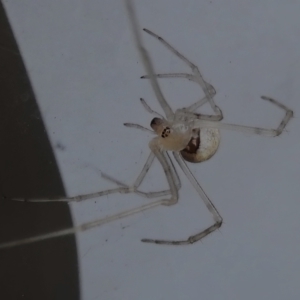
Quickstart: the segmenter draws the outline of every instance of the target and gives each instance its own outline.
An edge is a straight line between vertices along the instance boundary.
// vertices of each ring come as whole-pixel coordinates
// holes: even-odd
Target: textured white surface
[[[197,178],[224,218],[222,230],[194,245],[178,247],[141,244],[140,238],[184,238],[212,223],[212,218],[187,181],[183,178],[179,204],[173,207],[163,207],[78,235],[78,241],[82,300],[99,299],[145,300],[156,299],[252,299],[300,299],[300,249],[299,222],[300,135],[298,114],[300,110],[300,58],[299,54],[300,6],[298,1],[251,1],[139,0],[137,10],[141,25],[162,36],[197,65],[205,77],[217,90],[216,102],[223,110],[226,122],[258,126],[275,127],[279,122],[283,112],[260,100],[261,94],[274,97],[295,111],[295,117],[281,137],[267,138],[224,131],[218,153],[208,162],[190,166]],[[123,1],[107,0],[66,1],[50,0],[45,1],[31,0],[27,1],[6,1],[5,5],[23,54],[69,196],[110,188],[111,184],[100,178],[100,170],[130,184],[138,174],[149,152],[147,145],[152,135],[123,127],[123,122],[133,122],[147,126],[152,118],[139,103],[139,97],[144,97],[152,108],[161,112],[147,81],[138,79],[144,72],[132,42]],[[76,224],[142,204],[147,200],[133,195],[112,195],[72,207]],[[165,80],[161,83],[172,108],[187,106],[199,98],[200,90],[196,85],[180,80]],[[151,37],[144,34],[144,39],[155,64],[156,72],[178,72],[189,70]],[[145,190],[158,190],[166,186],[164,175],[157,162],[143,186]]]

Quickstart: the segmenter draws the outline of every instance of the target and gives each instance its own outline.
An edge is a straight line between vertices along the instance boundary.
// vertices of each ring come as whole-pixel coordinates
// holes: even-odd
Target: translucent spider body
[[[180,151],[185,160],[192,162],[201,162],[210,158],[215,154],[218,148],[220,139],[220,133],[218,129],[210,128],[205,128],[201,129],[194,126],[194,119],[189,116],[187,117],[185,113],[178,109],[175,113],[173,121],[169,122],[163,119],[158,118],[154,118],[151,122],[150,126],[158,136],[155,140],[161,147],[161,149],[168,151]]]
[[[182,240],[142,239],[143,242],[160,244],[175,245],[193,244],[222,226],[222,217],[189,169],[184,160],[195,163],[204,161],[212,157],[218,149],[220,141],[220,130],[224,129],[255,134],[263,136],[279,136],[293,115],[293,111],[277,101],[271,98],[263,96],[261,98],[276,106],[285,112],[284,116],[278,127],[274,129],[270,129],[223,123],[223,115],[221,109],[214,103],[215,88],[205,81],[197,66],[191,62],[163,39],[148,29],[143,30],[159,41],[176,56],[188,65],[191,69],[191,74],[182,73],[162,74],[155,74],[151,61],[140,36],[139,27],[132,0],[125,0],[135,43],[147,75],[140,77],[149,80],[158,101],[164,113],[165,117],[152,110],[143,99],[140,99],[145,109],[152,114],[156,115],[150,125],[153,131],[137,124],[129,123],[123,125],[156,134],[149,144],[151,151],[147,160],[141,172],[133,184],[129,186],[107,175],[101,174],[105,179],[114,182],[118,187],[108,190],[67,198],[45,199],[12,199],[10,200],[37,202],[50,202],[54,201],[67,202],[77,202],[114,193],[129,193],[133,192],[144,197],[151,198],[159,197],[159,200],[151,201],[136,208],[71,228],[21,240],[1,244],[0,249],[21,245],[84,231],[94,227],[144,211],[160,205],[172,205],[177,203],[179,197],[178,192],[181,185],[176,169],[167,151],[172,152],[175,159],[181,169],[191,183],[213,217],[214,223],[204,230]],[[159,78],[183,78],[194,82],[200,86],[205,96],[201,99],[188,107],[178,110],[174,113],[163,95],[157,80]],[[144,192],[138,189],[156,157],[158,159],[164,171],[169,186],[168,190],[153,192]],[[215,114],[209,115],[196,113],[197,109],[206,103],[209,104]]]

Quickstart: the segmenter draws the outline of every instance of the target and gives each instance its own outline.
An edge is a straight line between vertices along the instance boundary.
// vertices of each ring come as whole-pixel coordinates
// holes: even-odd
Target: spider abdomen
[[[220,140],[220,133],[218,129],[214,128],[204,128],[200,129],[194,129],[194,136],[190,140],[186,147],[180,152],[183,158],[187,161],[195,163],[201,162],[210,159],[216,152],[219,146]]]

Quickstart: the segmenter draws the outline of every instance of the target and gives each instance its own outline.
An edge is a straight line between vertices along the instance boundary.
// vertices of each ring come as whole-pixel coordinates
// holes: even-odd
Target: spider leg
[[[196,76],[191,74],[185,73],[165,73],[163,74],[155,74],[153,75],[157,78],[183,78],[193,82],[198,83],[198,80]],[[212,96],[216,95],[216,91],[215,89],[210,83],[206,82],[206,87],[210,96]],[[149,77],[148,75],[144,75],[139,78],[143,79],[149,79]]]
[[[143,98],[140,98],[140,100],[142,104],[146,111],[162,119],[164,119],[164,117],[160,114],[153,110],[151,108]],[[156,135],[157,134],[153,131],[138,124],[132,123],[124,123],[123,125],[130,128],[134,128],[149,132]]]
[[[144,31],[158,40],[168,49],[175,55],[180,59],[186,63],[191,69],[193,73],[193,75],[181,73],[167,74],[161,74],[160,77],[162,78],[166,78],[166,76],[171,75],[170,77],[181,77],[186,78],[195,82],[199,84],[200,85],[212,108],[214,112],[218,117],[219,115],[219,120],[223,119],[223,115],[221,110],[215,103],[213,99],[213,95],[211,93],[212,88],[215,92],[214,88],[210,84],[205,81],[202,75],[199,70],[199,68],[178,51],[166,41],[161,37],[149,30],[144,28]],[[151,76],[155,75],[152,72]],[[147,78],[145,76],[141,78]]]
[[[186,111],[191,112],[195,112],[195,110],[196,110],[209,101],[210,100],[206,97],[204,97],[202,98],[193,104],[183,109]],[[216,120],[219,121],[221,120],[221,117],[220,117]]]
[[[159,138],[157,137],[155,138],[154,138],[150,141],[149,146],[153,154],[156,156],[160,163],[166,176],[168,183],[170,188],[171,198],[161,200],[164,202],[161,204],[167,205],[167,206],[176,204],[178,201],[178,189],[176,185],[176,180],[174,176],[174,172],[175,172],[177,177],[177,172],[176,172],[174,167],[167,158],[168,157],[169,157],[166,151],[162,150],[159,143]],[[180,182],[179,177],[178,178],[179,183]]]
[[[134,40],[146,72],[150,79],[150,82],[156,96],[161,106],[165,113],[167,118],[173,117],[173,112],[171,108],[164,97],[156,77],[152,75],[154,75],[153,65],[152,64],[151,59],[144,45],[138,28],[140,28],[139,25],[134,8],[134,6],[131,0],[126,0],[126,7],[128,14],[131,27],[133,34]]]
[[[214,115],[206,115],[202,118],[200,119],[216,121],[220,121],[223,119],[223,115],[222,111],[218,106],[216,106],[212,97],[216,94],[216,91],[213,86],[208,83],[205,84],[207,84],[210,95],[210,97],[204,96],[206,97],[202,98],[188,107],[181,109],[181,111],[188,112],[193,112],[203,105],[208,102],[213,103],[213,108],[215,113],[217,114]],[[157,74],[153,75],[159,78],[184,78],[194,82],[198,83],[195,76],[190,74],[182,73],[171,73],[167,74]],[[146,75],[141,77],[142,78],[149,79],[149,76]],[[217,107],[217,112],[214,108],[215,108]]]
[[[125,123],[123,124],[125,127],[138,129],[149,133],[154,134],[156,135],[157,134],[153,131],[141,125],[133,123]]]
[[[172,192],[171,190],[167,190],[158,192],[143,192],[137,189],[138,186],[140,186],[146,175],[150,167],[150,165],[146,170],[144,166],[144,168],[138,177],[135,183],[136,189],[136,193],[137,193],[144,196],[148,198],[152,198],[171,194]],[[164,160],[169,167],[170,175],[171,176],[174,183],[177,191],[181,188],[181,182],[175,168],[173,163],[169,155],[166,151],[165,151],[161,153],[161,154]],[[156,155],[151,151],[150,155],[152,160],[151,165]]]
[[[105,179],[114,183],[120,187],[102,191],[69,197],[56,197],[40,199],[14,198],[7,198],[7,200],[17,201],[22,202],[62,202],[79,202],[112,194],[117,193],[125,194],[134,192],[144,197],[149,198],[153,198],[170,194],[169,190],[160,191],[156,192],[143,192],[138,190],[153,162],[155,155],[151,152],[142,170],[132,186],[129,186],[118,180],[104,173],[101,173],[101,176]],[[171,171],[175,182],[176,188],[179,190],[181,186],[180,180],[175,168],[167,152],[164,155],[166,159],[171,167]]]
[[[135,190],[137,194],[138,193],[145,196],[145,197],[150,198],[166,195],[171,193],[170,190],[163,191],[157,192],[148,192],[148,193],[137,190],[137,188],[142,182],[152,163],[155,156],[152,151],[151,152],[145,164],[143,169],[136,180],[133,186],[134,186],[133,190]],[[178,191],[181,187],[181,183],[180,180],[173,163],[169,156],[168,152],[165,151],[161,153],[165,158],[170,167],[173,178]],[[143,131],[148,131],[155,134],[154,131],[152,131],[138,124],[130,123],[124,123],[124,126],[131,128],[134,128],[139,129]],[[106,178],[115,183],[118,184],[118,181],[109,176],[105,175]],[[144,100],[145,104],[151,110],[153,109],[151,109]],[[125,184],[121,183],[118,185],[125,186]]]
[[[127,187],[120,187],[118,188],[108,189],[108,190],[91,193],[69,197],[53,197],[37,199],[17,198],[15,198],[5,197],[5,199],[14,201],[25,202],[78,202],[91,199],[100,197],[115,193],[122,193],[122,194],[130,192]]]
[[[268,97],[262,95],[261,99],[268,101],[281,109],[285,111],[285,115],[276,129],[268,129],[257,127],[246,126],[235,124],[229,124],[225,123],[202,120],[201,121],[201,116],[195,120],[194,127],[202,127],[224,129],[243,132],[246,133],[250,133],[264,136],[268,136],[272,137],[280,135],[288,123],[293,116],[293,111],[278,101]]]
[[[155,207],[161,205],[166,205],[166,200],[158,200],[156,201],[152,201],[139,207],[100,219],[85,223],[81,225],[57,231],[36,236],[0,244],[0,249],[9,248],[45,240],[60,237],[85,231],[92,228],[97,227],[116,220],[124,218]],[[141,172],[138,176],[133,186],[128,186],[120,181],[102,173],[102,177],[107,180],[111,181],[120,186],[119,188],[112,189],[100,192],[66,198],[48,199],[11,199],[17,201],[40,202],[49,202],[53,201],[66,202],[80,201],[98,197],[115,193],[129,193],[133,192],[145,197],[150,198],[169,195],[172,191],[168,190],[148,193],[137,190],[137,189],[144,179],[155,158],[155,154],[151,152]],[[167,152],[161,154],[163,159],[169,167],[168,172],[174,183],[176,192],[180,189],[181,185],[180,180],[173,164]]]
[[[199,114],[193,113],[194,111],[209,101],[207,97],[203,97],[195,103],[185,108],[179,110],[187,113],[191,112],[191,116],[195,115],[200,116],[202,120],[220,121],[223,116],[221,115],[209,115]],[[150,107],[143,98],[140,98],[141,102],[146,110],[150,113],[155,115],[163,119],[164,119],[164,117],[155,111],[150,108]],[[141,129],[145,131],[151,131],[153,134],[154,132],[140,125],[132,123],[124,123],[125,126],[134,128]]]
[[[126,187],[127,188],[129,192],[133,192],[147,198],[155,198],[171,194],[171,190],[166,190],[154,192],[144,192],[138,189],[138,188],[141,184],[143,181],[153,162],[155,157],[155,153],[151,152],[141,172],[140,173],[132,186],[129,186],[110,176],[105,174],[102,174],[103,178],[116,184],[122,187]],[[173,179],[175,183],[176,189],[179,190],[181,188],[181,184],[180,180],[173,163],[169,156],[168,152],[163,152],[162,154],[170,167],[170,171]]]
[[[159,244],[170,245],[181,245],[192,244],[200,240],[211,233],[217,229],[221,227],[223,220],[221,216],[214,205],[204,191],[189,169],[185,162],[181,156],[179,152],[172,152],[177,162],[193,186],[196,190],[200,197],[204,202],[206,206],[212,215],[214,219],[215,223],[211,226],[204,230],[196,234],[191,236],[185,240],[169,240],[147,239],[142,239],[142,242]]]
[[[116,193],[126,194],[127,193],[136,192],[137,187],[140,185],[149,169],[151,166],[155,156],[151,153],[148,158],[141,172],[132,187],[128,186],[125,184],[115,179],[113,179],[109,176],[103,173],[100,174],[104,179],[112,181],[121,187],[106,190],[93,193],[84,194],[71,197],[56,197],[40,199],[15,198],[8,198],[8,200],[23,202],[78,202],[91,199],[100,197]],[[140,194],[148,197],[146,193],[141,192]],[[162,195],[166,194],[161,192],[162,193],[158,193],[158,196]],[[174,171],[176,173],[175,168]],[[151,197],[155,197],[154,195]]]
[[[110,222],[127,217],[134,214],[153,208],[160,205],[164,204],[162,200],[157,200],[159,201],[154,201],[130,210],[124,211],[120,213],[100,219],[85,223],[81,225],[74,227],[61,230],[32,237],[14,241],[0,244],[0,250],[3,249],[28,244],[45,240],[64,236],[78,233],[83,232],[92,228],[97,227]]]
[[[143,98],[140,98],[140,100],[142,104],[148,113],[149,112],[151,114],[155,115],[160,118],[163,119],[165,118],[160,114],[150,108],[150,107]]]

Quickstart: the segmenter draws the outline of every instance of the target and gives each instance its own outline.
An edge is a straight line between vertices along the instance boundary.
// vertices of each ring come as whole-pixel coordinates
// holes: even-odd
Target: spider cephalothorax
[[[171,128],[168,126],[166,121],[162,119],[158,118],[154,118],[151,122],[150,126],[151,126],[153,130],[158,134],[156,135],[162,136],[160,137],[165,138],[169,136],[171,132]]]
[[[150,125],[154,131],[158,136],[159,143],[163,149],[170,151],[180,151],[184,149],[188,144],[193,135],[191,127],[187,125],[183,122],[170,122],[164,119],[159,118],[155,118],[151,121]]]

